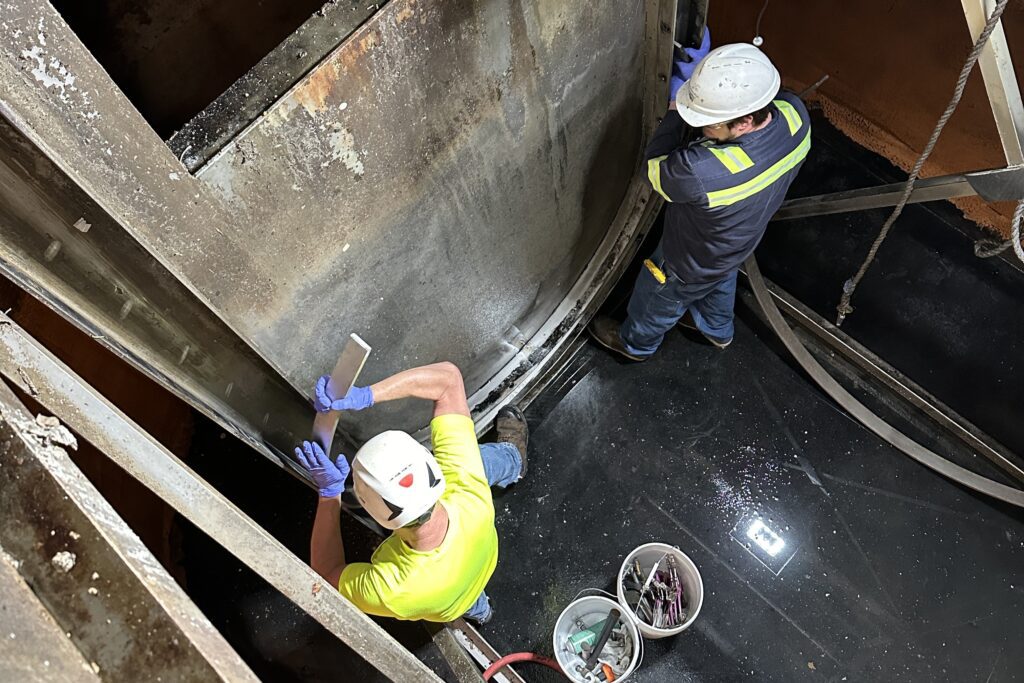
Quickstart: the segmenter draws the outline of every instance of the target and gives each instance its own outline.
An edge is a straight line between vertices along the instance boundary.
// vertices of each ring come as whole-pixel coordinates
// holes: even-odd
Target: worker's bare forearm
[[[310,544],[310,565],[319,575],[336,587],[345,564],[345,556],[340,527],[340,496],[328,497],[321,497],[318,502]]]
[[[466,405],[465,390],[461,373],[455,365],[447,361],[414,368],[397,373],[371,386],[375,403],[411,397],[435,401],[435,415],[450,412],[469,415]]]

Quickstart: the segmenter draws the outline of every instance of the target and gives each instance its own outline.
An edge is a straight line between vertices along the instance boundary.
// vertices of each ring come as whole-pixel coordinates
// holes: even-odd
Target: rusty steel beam
[[[325,2],[323,6],[248,72],[231,85],[226,91],[173,135],[168,142],[173,152],[190,172],[194,172],[256,119],[284,92],[319,63],[332,50],[385,4],[387,0],[377,3],[351,2]]]

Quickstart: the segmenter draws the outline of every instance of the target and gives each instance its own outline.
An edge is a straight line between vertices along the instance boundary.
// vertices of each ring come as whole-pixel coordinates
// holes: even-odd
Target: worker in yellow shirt
[[[386,431],[366,441],[352,460],[354,492],[361,505],[382,526],[393,531],[366,562],[346,563],[339,524],[342,492],[350,468],[343,455],[333,462],[316,442],[305,441],[295,452],[300,464],[311,473],[320,493],[311,539],[311,566],[365,613],[402,619],[447,622],[462,616],[482,624],[490,620],[493,613],[484,589],[497,564],[498,545],[490,486],[506,487],[526,474],[528,429],[522,411],[510,405],[500,409],[496,419],[497,443],[478,444],[460,371],[453,363],[444,362],[402,371],[369,387],[353,387],[343,399],[329,396],[327,376],[321,377],[316,386],[315,405],[318,411],[366,409],[380,402],[412,397],[434,401],[431,431],[433,453],[403,431]]]

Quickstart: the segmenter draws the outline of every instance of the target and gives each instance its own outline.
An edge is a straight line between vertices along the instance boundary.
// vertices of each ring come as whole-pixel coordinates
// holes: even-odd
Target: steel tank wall
[[[235,217],[234,225],[276,296],[242,316],[244,328],[296,386],[306,387],[334,361],[343,332],[357,331],[377,352],[363,375],[366,382],[413,365],[447,358],[462,367],[471,392],[512,359],[553,312],[605,236],[637,167],[641,142],[642,81],[634,76],[643,69],[644,5],[630,2],[613,19],[600,7],[588,2],[532,3],[473,1],[434,3],[398,0],[385,8],[197,173],[198,178],[219,192]],[[394,419],[381,410],[369,424],[364,415],[351,428],[373,432]],[[428,406],[413,416],[401,405],[404,425],[426,424]]]
[[[642,142],[663,113],[676,3],[644,0],[608,7],[577,1],[524,0],[393,1],[384,6],[203,165],[186,167],[153,130],[47,2],[31,0],[7,6],[0,45],[0,114],[95,203],[134,242],[296,391],[307,396],[315,376],[330,369],[347,333],[359,332],[376,350],[362,380],[367,383],[410,365],[448,359],[462,366],[479,423],[499,404],[518,396],[584,322],[636,248],[657,206],[640,167]],[[428,409],[408,403],[342,425],[358,440],[386,426],[414,430],[427,424]],[[187,397],[201,409],[238,402],[238,385],[254,383],[226,372],[219,389]],[[259,422],[238,425],[256,446],[269,433],[295,432],[302,427],[270,410]],[[164,381],[189,371],[173,361],[190,353],[173,337],[150,372]],[[65,302],[84,327],[97,319]],[[43,282],[43,274],[17,273],[24,281]],[[90,232],[76,238],[103,249]]]

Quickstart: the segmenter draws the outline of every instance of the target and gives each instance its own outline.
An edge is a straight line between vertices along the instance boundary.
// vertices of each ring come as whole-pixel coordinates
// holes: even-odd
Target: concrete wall
[[[852,2],[848,0],[818,0],[805,3],[770,3],[760,25],[765,49],[782,72],[785,85],[800,90],[828,73],[831,78],[820,88],[817,98],[829,119],[853,139],[909,170],[949,100],[959,71],[972,45],[960,2],[953,0],[888,0],[884,2]],[[924,176],[930,176],[1006,166],[980,73],[976,66],[962,100],[926,166]],[[752,40],[762,0],[735,0],[711,3],[708,21],[715,45]],[[1012,203],[987,204],[973,197],[956,203],[972,220],[1008,235]],[[1012,0],[1004,15],[1003,24],[1019,71],[1024,63],[1024,1]]]

